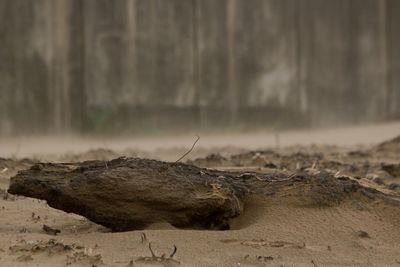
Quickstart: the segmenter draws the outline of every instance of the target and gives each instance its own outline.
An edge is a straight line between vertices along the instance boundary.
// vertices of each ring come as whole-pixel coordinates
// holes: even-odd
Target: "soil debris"
[[[173,258],[176,252],[177,252],[177,248],[174,244],[174,248],[172,252],[169,257],[166,257],[166,254],[162,254],[161,256],[156,256],[152,249],[151,244],[150,242],[149,244],[149,249],[151,253],[152,256],[150,257],[140,257],[134,262],[143,263],[159,263],[163,266],[167,267],[171,267],[175,266],[180,265],[180,262],[174,259]]]
[[[62,232],[58,229],[53,228],[48,226],[44,224],[43,226],[43,230],[48,234],[53,235],[58,235],[56,234],[60,233]]]
[[[102,258],[101,254],[92,255],[92,254],[82,251],[80,252],[75,252],[71,255],[67,255],[67,265],[70,265],[74,263],[87,264],[91,264],[93,267],[93,265],[104,264]]]
[[[22,255],[18,257],[17,256],[16,261],[23,262],[32,261],[33,259],[31,255]]]
[[[371,238],[369,234],[366,232],[361,230],[357,232],[358,236],[362,238]]]
[[[400,164],[383,164],[382,166],[382,170],[383,170],[390,174],[391,176],[396,177],[400,177]]]
[[[56,254],[62,252],[67,252],[72,250],[72,247],[68,245],[64,245],[63,243],[58,242],[54,239],[51,239],[47,241],[42,241],[28,240],[30,241],[21,240],[19,244],[14,245],[9,248],[10,252],[14,253],[23,252],[31,252],[35,253],[42,252],[47,252],[49,256],[50,255]]]
[[[261,261],[266,262],[274,260],[274,257],[270,256],[257,256],[257,260]]]

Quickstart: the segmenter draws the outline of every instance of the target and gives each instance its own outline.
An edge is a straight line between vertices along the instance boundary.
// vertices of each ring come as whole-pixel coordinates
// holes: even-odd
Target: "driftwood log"
[[[369,188],[362,187],[357,181],[344,177],[334,177],[328,174],[301,174],[291,175],[248,172],[230,172],[206,169],[180,163],[170,163],[153,160],[133,158],[119,158],[111,161],[88,161],[80,163],[37,163],[28,170],[21,171],[11,179],[9,193],[46,200],[50,206],[64,211],[79,214],[95,222],[110,228],[115,231],[142,229],[149,224],[162,221],[178,227],[217,229],[229,229],[229,219],[239,216],[243,211],[244,203],[247,196],[254,194],[264,197],[270,197],[285,188],[297,188],[291,193],[303,199],[305,204],[330,205],[340,202],[352,192],[361,191],[372,197],[380,193]]]

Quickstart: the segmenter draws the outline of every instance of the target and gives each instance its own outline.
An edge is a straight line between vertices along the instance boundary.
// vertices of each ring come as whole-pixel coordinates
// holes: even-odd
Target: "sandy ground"
[[[262,199],[254,198],[245,203],[245,212],[231,222],[231,231],[190,230],[177,229],[166,223],[155,224],[144,230],[115,233],[80,216],[63,212],[49,207],[45,201],[7,194],[9,179],[19,170],[30,167],[35,159],[51,161],[77,161],[91,159],[105,160],[122,155],[141,156],[170,160],[178,159],[191,145],[194,137],[181,137],[118,139],[86,139],[71,137],[59,138],[9,138],[0,140],[1,156],[14,159],[0,161],[0,266],[320,266],[400,266],[400,206],[357,194],[349,196],[345,201],[327,206],[305,206],[303,200],[291,192],[281,192],[274,197]],[[289,172],[322,170],[354,177],[362,184],[400,199],[400,177],[395,172],[389,173],[382,169],[383,164],[400,164],[400,144],[394,143],[389,146],[377,148],[376,144],[400,135],[400,122],[374,126],[279,133],[279,145],[275,133],[240,134],[232,136],[202,136],[200,145],[185,160],[198,166],[225,169],[267,171],[274,168]],[[54,236],[42,230],[44,224],[62,232]],[[150,241],[156,255],[161,257],[159,261],[152,260],[148,245]],[[166,260],[173,250],[175,244],[177,251],[171,260]],[[248,152],[263,148],[258,152]]]

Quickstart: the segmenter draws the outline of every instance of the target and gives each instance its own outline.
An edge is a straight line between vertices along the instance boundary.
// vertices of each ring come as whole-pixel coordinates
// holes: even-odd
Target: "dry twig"
[[[43,230],[47,233],[52,235],[56,235],[61,232],[59,229],[52,228],[46,225],[43,225]]]
[[[177,248],[174,244],[174,249],[170,256],[169,257],[169,258],[173,258],[173,257],[175,254],[177,250]]]
[[[140,257],[135,261],[138,262],[157,262],[161,264],[165,267],[172,267],[180,264],[180,262],[173,259],[173,257],[175,254],[177,250],[176,246],[174,244],[174,249],[173,251],[168,258],[164,255],[166,254],[162,254],[162,256],[156,256],[153,250],[152,251],[151,243],[149,243],[149,249],[151,253],[152,256],[150,257]]]
[[[198,141],[199,141],[200,137],[201,136],[196,135],[197,137],[197,138],[193,144],[189,151],[188,151],[176,161],[174,162],[176,163],[180,161],[181,160],[191,152],[195,146]]]
[[[151,243],[149,241],[149,249],[152,255],[152,258],[157,258],[157,257],[153,251],[151,247]]]

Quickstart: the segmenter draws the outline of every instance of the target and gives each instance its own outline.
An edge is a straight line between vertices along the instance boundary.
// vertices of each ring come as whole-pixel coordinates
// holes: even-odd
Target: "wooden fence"
[[[131,133],[175,129],[205,129],[255,127],[293,127],[372,122],[383,120],[399,114],[400,108],[400,1],[395,0],[122,0],[0,0],[0,134],[33,134],[75,132]]]

